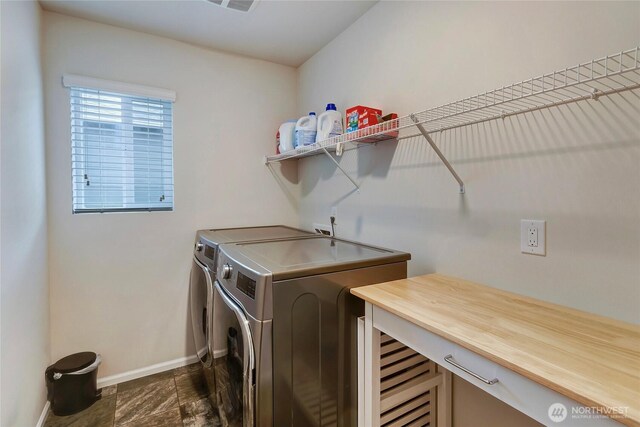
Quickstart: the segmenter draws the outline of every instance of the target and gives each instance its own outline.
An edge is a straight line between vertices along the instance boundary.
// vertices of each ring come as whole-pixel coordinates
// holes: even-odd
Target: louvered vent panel
[[[431,427],[435,425],[435,419],[434,414],[437,379],[436,364],[393,338],[383,333],[380,339],[381,345],[380,358],[380,397],[381,427]]]

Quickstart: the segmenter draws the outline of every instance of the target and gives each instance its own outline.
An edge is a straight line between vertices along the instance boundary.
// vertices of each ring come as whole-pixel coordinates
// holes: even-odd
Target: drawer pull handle
[[[470,375],[488,385],[494,385],[500,381],[496,378],[488,380],[481,376],[464,367],[458,363],[454,360],[451,354],[444,357],[444,360],[448,363]]]

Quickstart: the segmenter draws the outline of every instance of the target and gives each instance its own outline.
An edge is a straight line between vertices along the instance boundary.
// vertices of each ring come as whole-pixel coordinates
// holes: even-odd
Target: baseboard
[[[112,385],[158,373],[184,366],[198,362],[198,357],[196,355],[180,358],[165,362],[160,363],[137,369],[114,375],[101,378],[98,378],[97,383],[98,388],[104,387]]]
[[[227,348],[220,350],[213,350],[213,355],[214,359],[218,359],[219,358],[227,355]]]
[[[50,406],[50,402],[46,401],[45,405],[36,425],[36,427],[41,427],[44,425]]]

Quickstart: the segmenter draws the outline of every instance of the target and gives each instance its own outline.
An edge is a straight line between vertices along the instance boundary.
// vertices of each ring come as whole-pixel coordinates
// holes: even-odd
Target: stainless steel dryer
[[[214,286],[214,299],[224,304],[216,304],[214,310],[224,310],[229,323],[213,330],[213,345],[217,348],[224,347],[226,354],[216,353],[214,363],[218,409],[224,425],[250,427],[357,426],[357,372],[356,331],[357,317],[364,315],[364,303],[350,294],[349,288],[404,278],[410,254],[327,237],[316,237],[220,245],[217,265],[218,278]]]
[[[200,230],[196,233],[193,262],[190,277],[190,310],[197,355],[204,366],[210,367],[213,359],[212,355],[214,350],[211,345],[210,332],[212,327],[213,283],[215,282],[218,247],[220,243],[276,239],[295,237],[311,237],[316,235],[306,231],[280,225],[269,226]]]

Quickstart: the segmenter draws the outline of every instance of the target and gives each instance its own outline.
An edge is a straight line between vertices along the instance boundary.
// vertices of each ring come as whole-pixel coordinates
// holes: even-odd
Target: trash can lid
[[[51,366],[55,372],[62,373],[71,373],[85,368],[92,364],[96,359],[96,353],[92,352],[80,352],[65,357],[59,360]]]

